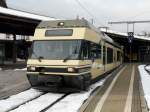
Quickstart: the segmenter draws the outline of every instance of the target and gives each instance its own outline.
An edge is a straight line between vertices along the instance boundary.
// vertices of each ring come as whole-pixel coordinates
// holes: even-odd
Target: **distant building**
[[[5,52],[4,45],[3,43],[2,45],[3,41],[0,41],[0,65],[4,63]],[[4,0],[0,0],[0,7],[4,7],[7,8],[6,1]],[[0,39],[5,38],[5,35],[4,34],[0,34]]]
[[[0,0],[0,6],[3,7],[7,7],[6,1],[4,0]]]
[[[15,54],[15,58],[18,59],[23,59],[23,60],[27,58],[28,56],[28,48],[29,48],[31,44],[29,36],[26,36],[16,35],[16,39],[15,43],[11,34],[1,34],[0,32],[0,65],[9,64],[9,63],[13,63],[14,59],[14,52]],[[15,52],[14,49],[14,43],[15,45]]]
[[[27,59],[28,55],[28,47],[29,49],[33,41],[30,41],[30,37],[26,35],[33,35],[36,27],[41,21],[54,20],[54,18],[52,18],[35,14],[30,13],[8,8],[6,0],[0,0],[0,65],[4,65],[8,63],[16,63],[18,59],[20,61],[21,58],[21,61]]]

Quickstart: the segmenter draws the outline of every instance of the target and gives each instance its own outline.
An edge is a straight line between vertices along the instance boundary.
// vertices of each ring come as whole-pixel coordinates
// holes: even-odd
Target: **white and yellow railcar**
[[[86,21],[87,20],[81,19],[83,20],[63,20],[49,21],[41,22],[36,29],[34,36],[32,40],[33,41],[31,54],[28,60],[27,65],[27,76],[31,85],[36,87],[43,86],[45,87],[56,86],[58,87],[63,86],[71,88],[75,88],[84,90],[88,88],[90,84],[100,77],[102,77],[107,72],[109,72],[117,67],[122,64],[122,54],[123,52],[120,46],[113,42],[113,40],[109,38],[106,34],[104,34],[99,31]]]

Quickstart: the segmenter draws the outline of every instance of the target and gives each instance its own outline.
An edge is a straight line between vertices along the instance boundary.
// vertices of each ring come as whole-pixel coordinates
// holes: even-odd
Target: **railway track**
[[[58,102],[62,99],[69,95],[70,94],[61,94],[51,93],[41,92],[37,90],[33,89],[29,89],[29,90],[22,92],[16,95],[14,95],[6,99],[2,100],[0,100],[0,112],[25,112],[29,111],[32,112],[44,112],[50,108],[52,106]]]
[[[58,112],[62,111],[77,112],[81,106],[88,98],[95,89],[101,86],[102,86],[105,81],[105,79],[102,80],[90,86],[89,90],[85,92],[75,93],[66,93],[68,94],[58,93],[42,92],[35,89],[30,88],[32,89],[27,90],[15,95],[11,96],[6,99],[0,100],[0,112]]]
[[[60,93],[42,92],[32,88],[15,95],[11,96],[10,97],[6,99],[0,100],[0,112],[83,112],[93,97],[98,92],[96,91],[102,88],[106,82],[107,85],[108,80],[112,77],[119,71],[120,71],[123,66],[121,66],[115,70],[109,75],[106,77],[95,83],[90,86],[88,91],[84,91],[76,93],[70,93],[66,94]]]
[[[103,87],[104,83],[107,82],[107,79],[114,74],[115,74],[123,67],[120,67],[112,73],[106,77],[102,79],[94,84],[91,85],[88,91],[84,91],[77,93],[68,93],[66,94],[60,93],[42,92],[32,88],[15,95],[11,96],[6,99],[0,100],[0,112],[77,112],[85,109],[81,109],[82,107],[86,108],[87,104],[90,100],[89,99],[95,94],[99,87]]]
[[[62,95],[64,94],[56,94],[58,95],[50,93],[47,93],[43,95],[36,99],[26,103],[26,104],[20,106],[14,110],[8,111],[11,112],[24,112],[28,111],[33,112],[44,112],[46,111],[61,100],[61,99],[65,98],[68,94]]]

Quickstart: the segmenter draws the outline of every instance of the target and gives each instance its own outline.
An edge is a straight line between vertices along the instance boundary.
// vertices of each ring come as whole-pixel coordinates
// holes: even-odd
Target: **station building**
[[[28,37],[24,36],[19,36],[19,35],[15,37],[17,38],[15,42],[14,41],[13,36],[10,34],[8,34],[0,33],[0,65],[2,65],[8,63],[13,63],[15,59],[16,60],[18,58],[26,59],[27,55],[28,55],[27,52],[27,48],[26,48],[28,44],[26,41],[28,40]],[[7,7],[7,5],[5,0],[0,0],[0,7],[8,8]],[[18,53],[15,53],[16,52]]]
[[[15,42],[14,41],[12,37],[12,35],[8,34],[10,35],[6,34],[0,34],[0,65],[7,64],[15,63],[14,62],[14,58],[15,58],[17,62],[17,59],[23,60],[27,59],[28,55],[28,49],[30,46],[31,45],[29,41],[28,42],[29,38],[28,36],[23,36],[17,35],[16,38],[17,38]],[[15,45],[15,49],[14,47]]]
[[[31,43],[29,40],[29,36],[32,36],[34,33],[36,27],[41,21],[52,20],[54,19],[46,16],[45,16],[34,14],[17,10],[7,8],[7,4],[6,4],[5,0],[0,0],[0,38],[0,65],[3,65],[8,63],[12,63],[12,64],[17,62],[17,59],[21,59],[25,60],[27,58],[28,54],[28,48],[30,47]]]

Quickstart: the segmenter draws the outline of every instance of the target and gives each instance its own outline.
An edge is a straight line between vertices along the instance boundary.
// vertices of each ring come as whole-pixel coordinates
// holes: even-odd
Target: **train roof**
[[[99,30],[92,24],[90,23],[85,19],[78,19],[74,20],[61,20],[47,21],[43,21],[36,27],[39,28],[62,28],[77,27],[86,27],[93,30],[99,34],[100,34],[103,40],[115,46],[120,48],[120,45],[114,42],[109,36],[104,33],[103,33]],[[62,25],[60,24],[63,23]]]
[[[86,27],[94,29],[92,27],[94,26],[90,24],[87,20],[83,19],[77,19],[75,20],[58,20],[54,21],[56,20],[52,21],[43,21],[36,27],[39,28],[55,28],[66,27],[64,28],[69,27]],[[64,25],[63,26],[57,25],[60,23],[64,23]]]

